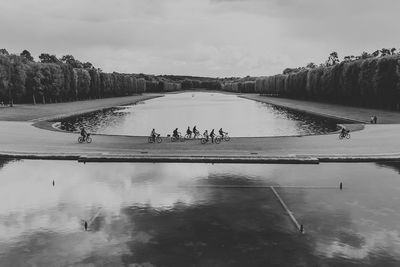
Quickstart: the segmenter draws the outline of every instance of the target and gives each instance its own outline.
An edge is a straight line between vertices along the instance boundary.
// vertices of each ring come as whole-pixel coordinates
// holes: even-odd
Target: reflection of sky
[[[48,264],[55,260],[49,255],[61,253],[60,259],[73,258],[76,263],[92,254],[100,258],[105,255],[117,257],[113,263],[118,262],[120,255],[133,253],[127,244],[134,241],[145,246],[159,242],[161,233],[143,229],[143,223],[135,220],[146,216],[149,225],[154,225],[156,218],[174,218],[165,231],[172,231],[173,224],[190,217],[192,213],[210,205],[216,208],[215,212],[236,230],[255,229],[261,232],[259,224],[266,225],[254,215],[270,209],[270,216],[285,216],[277,201],[269,202],[259,196],[272,197],[269,190],[260,191],[204,188],[197,188],[193,185],[224,185],[229,184],[264,185],[337,186],[341,180],[344,184],[345,190],[327,189],[277,189],[299,221],[305,225],[309,244],[317,255],[339,262],[343,258],[370,264],[370,258],[378,258],[385,254],[388,259],[400,261],[400,228],[397,224],[400,220],[400,185],[399,174],[391,169],[371,164],[274,165],[140,164],[84,164],[68,161],[16,161],[4,165],[0,172],[0,249],[0,260],[22,254],[36,263],[43,261]],[[252,211],[247,219],[223,213],[231,209],[231,205]],[[82,234],[82,219],[90,221],[92,232]],[[285,225],[287,231],[293,231],[291,223]],[[204,225],[214,225],[212,219]],[[243,203],[234,202],[241,198]],[[274,230],[281,231],[282,225]],[[55,187],[51,186],[54,179]]]
[[[144,136],[149,135],[153,127],[164,136],[172,133],[173,129],[178,128],[183,135],[189,125],[191,129],[195,126],[201,131],[214,129],[218,131],[221,127],[232,136],[275,136],[320,133],[335,130],[335,123],[331,120],[321,119],[287,111],[281,108],[276,108],[262,103],[241,98],[235,95],[212,93],[186,92],[188,93],[170,94],[163,97],[149,100],[137,105],[128,106],[89,114],[66,120],[64,124],[71,123],[77,125],[85,125],[90,131],[99,133],[125,135],[139,135]]]

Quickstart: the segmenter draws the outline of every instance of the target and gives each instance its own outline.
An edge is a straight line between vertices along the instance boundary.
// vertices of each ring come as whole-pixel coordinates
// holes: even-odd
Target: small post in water
[[[304,233],[304,227],[302,223],[300,226],[300,233]]]
[[[342,190],[343,186],[342,182],[340,182],[340,190]]]

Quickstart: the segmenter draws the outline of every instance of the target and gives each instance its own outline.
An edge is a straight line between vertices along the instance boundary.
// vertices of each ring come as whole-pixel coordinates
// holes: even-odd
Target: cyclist
[[[209,137],[208,132],[206,129],[205,132],[203,133],[204,139],[205,137],[208,143]]]
[[[179,138],[179,134],[178,129],[177,127],[173,132],[173,137],[178,138]]]
[[[212,143],[214,143],[214,139],[215,135],[214,130],[213,128],[212,131],[211,130],[210,135]]]
[[[80,133],[84,140],[86,140],[86,139],[88,135],[88,134],[83,126],[81,126],[81,130]]]
[[[199,131],[197,130],[197,126],[194,126],[193,129],[193,131],[192,131],[194,135],[194,137],[198,136],[199,135]]]
[[[150,135],[152,138],[154,143],[156,140],[155,141],[156,137],[157,136],[160,134],[156,133],[156,132],[154,128],[153,128]]]
[[[223,139],[226,133],[224,132],[222,128],[220,128],[219,133],[220,134],[222,139]]]
[[[344,126],[341,130],[341,133],[340,133],[342,137],[344,137],[351,131],[347,130]]]
[[[189,134],[189,138],[191,138],[192,134],[192,131],[191,131],[189,126],[188,125],[187,132],[186,132],[188,136]]]

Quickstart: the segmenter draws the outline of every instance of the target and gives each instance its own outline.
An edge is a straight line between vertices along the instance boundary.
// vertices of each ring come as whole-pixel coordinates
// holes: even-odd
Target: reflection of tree
[[[68,131],[78,131],[82,125],[87,131],[93,133],[101,133],[105,129],[114,127],[121,124],[124,119],[129,113],[125,112],[117,112],[122,108],[110,108],[84,114],[66,118],[61,120],[60,129]]]
[[[392,169],[400,173],[400,161],[390,161],[386,162],[377,162],[376,165],[380,167],[387,167]]]
[[[303,131],[308,134],[319,133],[327,133],[338,130],[337,124],[345,121],[337,120],[321,116],[308,114],[306,113],[288,109],[276,106],[270,106],[273,113],[288,120],[294,121],[298,121],[297,126]]]
[[[0,158],[0,169],[2,169],[5,165],[9,163],[9,162],[16,161],[16,159]]]

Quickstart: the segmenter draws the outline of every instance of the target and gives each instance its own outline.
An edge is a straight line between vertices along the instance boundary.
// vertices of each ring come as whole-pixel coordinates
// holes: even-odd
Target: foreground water
[[[188,126],[196,126],[202,133],[205,129],[218,131],[221,127],[232,136],[247,136],[251,137],[260,136],[283,136],[326,133],[337,129],[336,121],[289,111],[262,103],[241,98],[235,95],[201,92],[187,92],[176,94],[168,94],[163,97],[145,101],[138,105],[125,106],[91,113],[63,120],[59,126],[63,130],[74,131],[82,125],[91,132],[107,134],[148,136],[153,128],[162,135],[172,134],[173,129],[177,128],[184,135]]]
[[[369,164],[271,165],[146,164],[85,164],[61,161],[2,161],[0,165],[0,266],[48,266],[85,265],[118,266],[122,265],[143,266],[265,266],[269,265],[290,266],[400,266],[400,260],[400,187],[399,164]],[[300,235],[268,186],[283,186],[276,189],[300,223],[305,225],[305,233]],[[88,231],[84,231],[83,222],[88,221]],[[337,188],[340,182],[345,186],[342,191]]]

